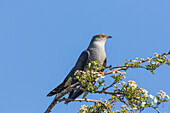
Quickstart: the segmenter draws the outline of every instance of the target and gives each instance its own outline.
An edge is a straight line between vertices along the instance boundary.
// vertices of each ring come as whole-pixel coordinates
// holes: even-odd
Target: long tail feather
[[[62,83],[50,92],[47,96],[52,96],[59,93],[67,87],[64,87],[64,82]]]

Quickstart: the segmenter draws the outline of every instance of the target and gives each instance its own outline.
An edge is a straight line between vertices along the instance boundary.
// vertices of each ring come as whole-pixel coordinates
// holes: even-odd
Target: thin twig
[[[123,93],[121,92],[114,93],[112,92],[108,92],[103,90],[101,91],[94,91],[93,93],[100,93],[98,94],[102,93],[112,95],[123,95]],[[88,91],[91,92],[92,93],[92,91]]]
[[[112,84],[105,88],[102,89],[105,90],[106,90],[110,88],[115,84],[118,82],[113,82]]]
[[[148,106],[154,109],[159,113],[162,113],[157,109],[158,107],[158,105],[154,106],[156,107],[150,106]]]
[[[159,113],[161,113],[157,108],[153,108]]]

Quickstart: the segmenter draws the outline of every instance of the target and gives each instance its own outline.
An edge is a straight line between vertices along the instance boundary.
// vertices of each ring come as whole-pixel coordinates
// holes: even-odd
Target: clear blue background
[[[1,0],[0,3],[0,91],[0,108],[1,113],[43,113],[54,98],[55,97],[47,98],[46,94],[61,83],[75,63],[82,51],[86,49],[93,35],[100,33],[105,33],[114,37],[106,42],[106,47],[108,61],[108,65],[122,65],[125,59],[134,59],[138,57],[146,58],[152,56],[155,52],[159,53],[168,52],[170,49],[170,0],[84,0],[21,0]],[[161,89],[170,95],[170,67],[164,65],[155,71],[155,75],[153,75],[148,71],[140,69],[135,70],[131,69],[127,71],[127,80],[135,80],[139,86],[145,88],[152,94],[156,94]],[[68,105],[61,103],[55,106],[52,113],[75,113],[81,105],[86,103],[73,102]],[[164,108],[159,109],[164,113],[170,113],[170,103],[166,103]],[[151,109],[146,109],[145,113],[155,113],[155,111]],[[100,96],[95,96],[90,94],[87,98],[99,98]],[[105,80],[110,80],[109,75]]]

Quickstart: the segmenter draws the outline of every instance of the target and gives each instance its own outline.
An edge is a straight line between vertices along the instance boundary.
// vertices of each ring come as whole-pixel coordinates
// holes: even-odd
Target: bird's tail
[[[65,82],[64,84],[64,82],[62,83],[50,92],[47,96],[52,96],[59,93],[67,87],[64,87]]]

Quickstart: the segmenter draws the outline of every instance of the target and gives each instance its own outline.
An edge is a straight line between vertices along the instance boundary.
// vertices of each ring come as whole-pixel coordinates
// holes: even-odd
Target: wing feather
[[[79,80],[75,80],[74,77],[74,73],[78,70],[84,70],[85,66],[87,65],[89,56],[90,56],[90,52],[87,50],[86,50],[82,52],[79,58],[76,63],[76,64],[67,76],[62,83],[50,92],[47,96],[51,96],[59,93],[69,86],[70,85],[71,85],[77,82]],[[72,95],[68,96],[70,97]],[[71,94],[73,93],[69,93]]]

